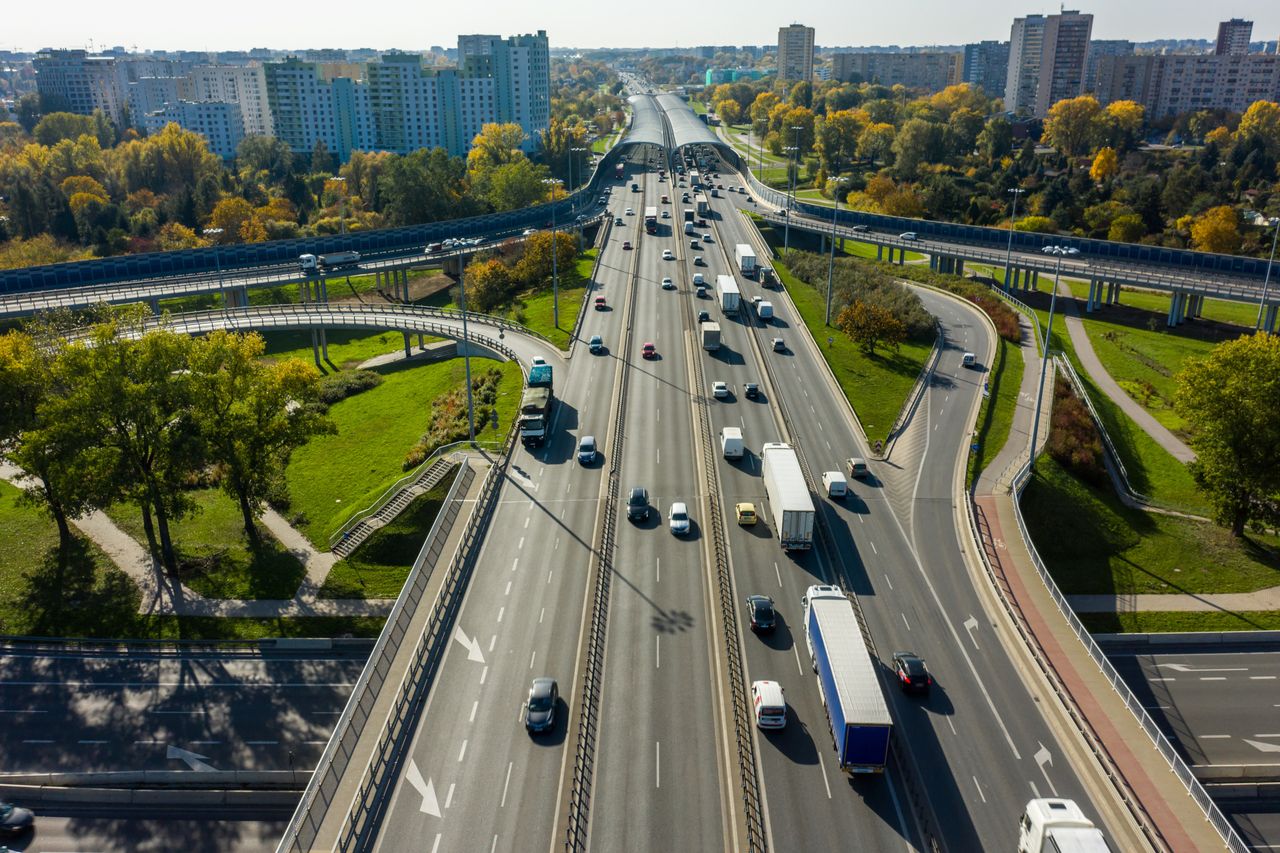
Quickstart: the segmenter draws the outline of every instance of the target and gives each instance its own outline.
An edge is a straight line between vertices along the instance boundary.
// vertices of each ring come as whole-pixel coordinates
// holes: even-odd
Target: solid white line
[[[826,789],[828,798],[831,799],[832,797],[830,786],[825,771],[825,763],[823,762],[821,754],[819,754],[820,770]]]
[[[987,802],[985,796],[982,791],[981,787],[978,781],[974,775],[973,780],[982,800],[984,804]]]
[[[502,622],[505,611],[505,606],[501,606],[499,612],[497,619],[497,622],[500,623]]]
[[[911,629],[905,613],[902,613],[901,615],[905,625],[906,625],[908,631],[912,630]]]
[[[660,635],[655,635],[655,668],[660,668]]]
[[[473,701],[473,707],[470,714],[469,722],[474,722],[476,714],[478,707],[478,700]]]
[[[456,784],[457,783],[451,783],[448,789],[446,797],[445,805],[446,809],[450,807]]]
[[[529,667],[532,671],[536,658],[536,649],[531,655],[531,659]]]
[[[504,784],[503,792],[501,800],[500,807],[505,807],[505,803],[506,799],[513,766],[513,762],[510,762],[506,776],[506,780]]]
[[[660,789],[660,742],[655,741],[655,787]]]
[[[462,761],[467,747],[468,741],[464,739],[461,746],[460,752],[458,758],[458,762]]]

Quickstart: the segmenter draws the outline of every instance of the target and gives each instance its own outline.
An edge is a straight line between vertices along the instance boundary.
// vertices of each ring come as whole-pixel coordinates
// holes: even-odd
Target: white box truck
[[[723,427],[720,432],[720,441],[723,456],[727,459],[741,459],[744,454],[744,447],[741,427]]]
[[[738,286],[733,276],[721,274],[717,276],[717,295],[723,314],[737,314],[741,298]]]
[[[775,531],[784,550],[806,550],[812,547],[815,510],[795,449],[790,445],[783,443],[764,443],[761,453],[764,484]]]
[[[757,266],[757,258],[751,246],[747,244],[736,244],[735,249],[735,261],[741,274],[747,277],[753,277]]]
[[[1071,800],[1054,798],[1032,799],[1027,803],[1019,825],[1018,853],[1110,853],[1110,849],[1102,833],[1084,814],[1077,804]]]
[[[701,331],[702,346],[705,350],[712,351],[718,350],[721,344],[721,329],[718,323],[711,322],[700,323]]]

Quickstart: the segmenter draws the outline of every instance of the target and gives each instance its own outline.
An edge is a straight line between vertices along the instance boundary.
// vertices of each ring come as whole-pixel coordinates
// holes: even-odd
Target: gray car
[[[558,684],[552,677],[540,677],[533,680],[524,709],[524,718],[526,729],[531,733],[547,731],[554,727],[556,707],[558,699]]]
[[[34,813],[27,809],[8,803],[0,802],[0,835],[11,837],[20,836],[32,829],[34,822]]]
[[[642,487],[635,487],[630,490],[627,505],[627,516],[630,521],[642,521],[647,519],[649,514],[649,502],[647,490]]]

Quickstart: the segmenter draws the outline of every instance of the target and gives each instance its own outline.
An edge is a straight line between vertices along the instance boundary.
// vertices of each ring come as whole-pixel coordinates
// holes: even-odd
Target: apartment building
[[[1009,61],[1005,93],[1005,109],[1042,118],[1053,104],[1060,100],[1077,96],[1083,92],[1088,47],[1090,40],[1093,15],[1066,10],[1056,15],[1031,15],[1015,19],[1011,29]]]
[[[318,141],[323,141],[330,153],[345,161],[353,150],[375,150],[375,137],[367,82],[347,78],[323,79],[316,64],[289,57],[283,61],[264,64],[268,101],[273,119],[274,135],[286,143],[295,152],[302,154],[311,153]]]
[[[238,146],[245,135],[240,105],[223,102],[202,102],[179,100],[166,104],[163,108],[146,114],[142,123],[148,134],[157,133],[170,123],[175,123],[186,130],[200,134],[207,140],[210,151],[220,157],[227,159],[234,157]]]
[[[980,88],[990,96],[1004,96],[1009,63],[1010,42],[1005,41],[989,40],[966,45],[964,50],[961,74],[961,81]]]
[[[815,29],[797,23],[786,27],[779,27],[778,35],[777,80],[785,82],[811,81],[813,74],[814,39]]]
[[[192,100],[200,101],[233,103],[239,105],[245,135],[270,135],[273,131],[272,119],[267,95],[265,74],[261,64],[236,66],[230,65],[200,65],[192,68],[190,77],[192,85]]]
[[[1215,45],[1215,55],[1240,56],[1247,55],[1249,51],[1253,22],[1237,18],[1219,23]]]
[[[86,115],[101,110],[114,120],[121,122],[126,118],[125,103],[126,99],[116,57],[89,56],[86,50],[48,50],[39,52],[32,62],[36,72],[37,89],[45,104],[52,108]]]
[[[1135,52],[1135,44],[1128,40],[1091,40],[1088,49],[1084,82],[1082,91],[1086,93],[1096,93],[1098,89],[1098,70],[1103,57],[1113,57],[1132,56]]]
[[[1143,105],[1149,118],[1161,118],[1204,109],[1225,109],[1242,113],[1256,100],[1280,101],[1280,56],[1272,54],[1170,54],[1117,57],[1104,57],[1099,64],[1098,99],[1103,105],[1119,100],[1133,100]]]
[[[887,86],[902,85],[909,89],[936,92],[961,81],[965,56],[960,53],[928,52],[904,52],[898,53],[866,52],[862,53],[840,53],[832,55],[832,78],[844,82],[872,82]]]

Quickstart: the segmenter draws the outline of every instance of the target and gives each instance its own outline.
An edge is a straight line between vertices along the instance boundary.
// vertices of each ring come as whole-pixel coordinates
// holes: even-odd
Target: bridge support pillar
[[[881,245],[876,245],[876,257],[877,261],[883,261],[883,252],[885,247]]]
[[[964,270],[964,259],[958,257],[954,259],[954,274],[958,276],[963,276]]]
[[[327,281],[321,280],[319,284],[319,302],[327,304],[328,300],[327,295]]]
[[[407,331],[403,333],[404,343],[404,351],[406,359],[412,357],[412,347],[411,334]]]
[[[403,288],[404,302],[407,304],[411,302],[410,293],[410,284],[407,269],[402,269],[400,272],[403,283]]]
[[[1171,296],[1170,310],[1167,319],[1167,326],[1171,328],[1175,327],[1180,322],[1181,308],[1181,303],[1184,296],[1180,291],[1174,291]]]
[[[313,352],[313,359],[318,369],[324,370],[323,368],[318,340],[318,330],[312,327],[311,332],[311,341]]]
[[[1016,267],[1011,266],[1009,270],[1008,275],[1005,281],[1005,288],[1006,292],[1015,292],[1018,288],[1020,274],[1020,270]]]
[[[1280,305],[1268,305],[1264,313],[1264,321],[1261,329],[1268,335],[1272,334],[1276,331],[1277,321],[1277,317],[1280,312]]]
[[[1088,290],[1085,308],[1086,313],[1093,313],[1095,302],[1095,294],[1098,287],[1098,283],[1096,279],[1090,278],[1088,285]]]
[[[902,266],[905,262],[905,255],[906,251],[905,248],[899,248],[898,253],[898,264]]]
[[[418,333],[417,338],[417,343],[419,351],[424,351],[425,349],[424,335],[422,333]]]
[[[1032,271],[1031,276],[1030,289],[1037,291],[1039,290],[1039,271]]]

